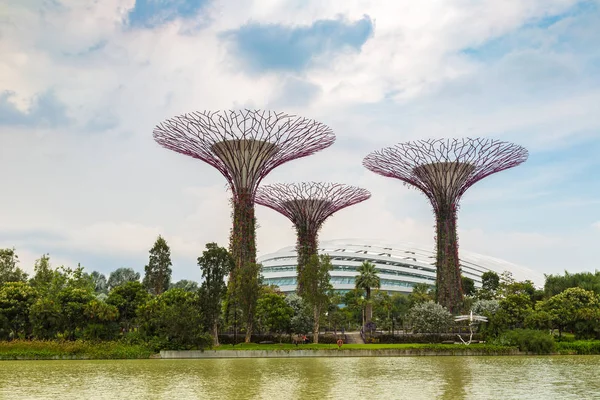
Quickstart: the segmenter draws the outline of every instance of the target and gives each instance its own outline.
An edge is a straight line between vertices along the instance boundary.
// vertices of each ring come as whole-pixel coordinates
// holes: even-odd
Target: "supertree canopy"
[[[454,313],[458,312],[462,301],[462,293],[456,220],[459,201],[466,190],[478,181],[494,173],[514,167],[527,160],[528,152],[525,148],[511,143],[482,138],[468,139],[447,139],[425,140],[403,143],[374,152],[365,157],[363,164],[366,168],[381,175],[398,179],[409,185],[414,186],[425,194],[432,204],[436,218],[437,268],[437,290],[438,302]]]
[[[194,112],[174,117],[158,124],[154,130],[154,139],[163,147],[201,160],[213,166],[227,179],[233,194],[234,216],[231,249],[239,266],[245,262],[255,262],[254,213],[254,194],[261,180],[274,168],[288,161],[310,155],[333,144],[335,137],[331,129],[325,125],[313,120],[277,112],[257,110],[234,110],[236,111]]]
[[[333,183],[303,182],[301,183],[279,184],[268,185],[259,187],[256,194],[256,202],[272,209],[284,215],[294,224],[297,234],[297,257],[298,279],[302,273],[304,267],[312,256],[317,254],[318,238],[318,233],[322,225],[329,216],[344,208],[366,200],[371,196],[370,192],[364,189],[352,186]],[[301,292],[301,288],[298,284],[298,291]]]

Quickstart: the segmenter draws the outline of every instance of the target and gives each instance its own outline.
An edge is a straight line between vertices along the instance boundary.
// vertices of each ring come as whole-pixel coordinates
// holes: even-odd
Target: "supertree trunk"
[[[230,241],[230,248],[232,256],[235,262],[235,267],[230,277],[230,282],[237,282],[236,295],[246,297],[239,300],[246,320],[246,332],[245,343],[250,342],[252,332],[255,306],[257,295],[253,293],[254,279],[239,279],[237,275],[243,272],[256,262],[255,213],[255,208],[253,196],[251,192],[246,190],[241,190],[234,195],[233,204],[233,226]]]
[[[254,199],[251,192],[245,190],[241,190],[234,195],[233,204],[233,227],[231,232],[230,245],[230,250],[235,262],[236,269],[244,267],[256,262],[256,244],[255,231],[256,227]]]
[[[437,255],[437,299],[438,303],[447,308],[451,313],[455,314],[459,312],[462,304],[463,298],[461,279],[460,264],[458,254],[457,219],[456,205],[454,203],[441,205],[436,211]]]
[[[297,236],[297,244],[296,248],[297,252],[297,293],[302,296],[302,287],[301,283],[302,281],[301,276],[306,265],[308,264],[311,257],[318,254],[318,235],[316,229],[312,229],[304,224],[299,224],[296,226]]]

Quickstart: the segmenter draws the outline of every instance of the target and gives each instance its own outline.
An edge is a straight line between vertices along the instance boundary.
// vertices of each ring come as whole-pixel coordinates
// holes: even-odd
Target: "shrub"
[[[452,314],[445,308],[439,304],[430,301],[428,302],[420,303],[413,306],[409,312],[409,320],[415,333],[438,333],[447,332],[453,321]]]
[[[492,341],[492,344],[508,346],[517,346],[521,352],[529,352],[537,354],[547,354],[551,353],[555,350],[556,346],[554,339],[548,332],[535,330],[521,329],[515,329],[517,330],[508,331]]]

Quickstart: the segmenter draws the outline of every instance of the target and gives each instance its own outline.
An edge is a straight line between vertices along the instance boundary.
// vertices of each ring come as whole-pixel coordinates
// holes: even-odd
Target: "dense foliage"
[[[0,340],[22,343],[39,340],[66,343],[111,343],[105,350],[132,348],[156,351],[163,349],[200,349],[221,344],[232,344],[252,340],[289,343],[306,334],[310,340],[332,343],[345,331],[360,330],[368,324],[367,339],[392,343],[456,341],[456,333],[471,334],[468,323],[456,324],[452,314],[435,302],[435,288],[423,283],[415,284],[410,295],[392,294],[379,290],[380,280],[373,265],[366,263],[360,267],[355,288],[344,293],[334,293],[330,281],[331,260],[325,256],[310,258],[301,277],[303,289],[301,295],[280,293],[279,288],[262,285],[259,263],[241,270],[226,284],[235,264],[230,252],[214,243],[208,243],[198,261],[203,280],[201,284],[185,279],[171,285],[170,250],[165,240],[160,236],[151,250],[144,280],[132,268],[118,268],[107,276],[95,271],[88,274],[81,265],[74,269],[51,266],[49,255],[44,254],[35,262],[33,275],[29,277],[19,266],[19,260],[15,249],[0,249]],[[557,352],[568,354],[598,354],[600,334],[600,273],[547,275],[544,290],[537,288],[529,281],[516,282],[509,273],[485,272],[482,277],[482,287],[476,288],[468,278],[462,279],[466,294],[460,313],[485,316],[489,321],[474,325],[476,339],[499,345],[519,347],[522,351],[538,353]]]

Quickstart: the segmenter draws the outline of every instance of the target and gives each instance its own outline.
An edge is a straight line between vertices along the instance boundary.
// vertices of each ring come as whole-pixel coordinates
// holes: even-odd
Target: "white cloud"
[[[0,132],[0,169],[5,172],[0,214],[0,232],[31,232],[29,238],[2,241],[5,246],[17,245],[24,265],[32,265],[40,248],[47,247],[56,263],[81,261],[83,265],[96,257],[133,257],[143,263],[156,236],[163,233],[178,260],[179,276],[196,273],[195,259],[209,240],[227,246],[231,220],[225,181],[210,165],[162,149],[151,140],[152,127],[164,118],[192,110],[277,104],[283,86],[292,78],[317,85],[320,90],[312,103],[294,105],[294,111],[329,123],[339,136],[335,146],[308,159],[293,161],[272,172],[265,181],[334,180],[369,188],[374,196],[364,203],[344,210],[326,222],[320,237],[326,239],[349,237],[389,238],[433,245],[433,218],[426,198],[390,179],[379,177],[363,169],[360,161],[370,151],[403,140],[432,136],[494,135],[513,139],[539,152],[597,137],[599,126],[596,114],[598,72],[586,69],[584,56],[568,48],[557,52],[549,47],[560,34],[575,28],[577,21],[568,21],[553,30],[530,33],[547,44],[536,49],[510,49],[496,60],[474,60],[458,52],[513,32],[533,19],[564,12],[577,1],[558,0],[502,1],[289,1],[217,2],[209,7],[213,23],[202,29],[193,29],[196,21],[175,21],[154,29],[125,29],[121,23],[134,1],[111,0],[86,4],[75,0],[39,13],[40,2],[29,1],[11,9],[9,21],[0,25],[0,90],[15,92],[9,101],[26,114],[38,96],[51,90],[72,122],[55,128],[4,126]],[[217,34],[250,22],[308,25],[317,20],[344,16],[352,22],[367,14],[375,20],[375,33],[358,54],[342,54],[319,61],[302,73],[248,75]],[[561,234],[561,226],[547,233],[534,225],[505,232],[492,226],[511,212],[489,208],[490,220],[476,222],[465,206],[461,228],[461,247],[545,270],[572,268],[566,264],[571,251],[582,254],[573,268],[593,268],[596,254],[588,244],[589,226]],[[496,189],[490,184],[465,197],[471,207],[501,197],[530,208],[537,198],[549,203],[547,193],[557,193],[556,175],[561,169],[541,164],[522,167]],[[286,218],[258,207],[258,249],[264,253],[295,243],[294,232]],[[529,212],[541,225],[548,218],[534,208]],[[562,183],[575,179],[580,171],[575,169]],[[569,212],[572,208],[566,203],[555,212]],[[105,273],[122,265],[105,265]],[[60,254],[77,254],[74,261]]]

